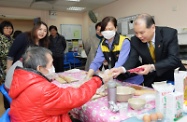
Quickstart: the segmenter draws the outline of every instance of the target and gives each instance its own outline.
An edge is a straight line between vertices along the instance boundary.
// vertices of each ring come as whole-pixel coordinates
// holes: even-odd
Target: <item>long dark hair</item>
[[[39,40],[39,46],[46,47],[47,49],[49,44],[48,33],[48,28],[47,24],[41,21],[40,21],[36,23],[35,22],[33,29],[29,32],[28,33],[29,37],[30,45],[36,45],[37,34],[37,30],[39,29],[42,24],[46,26],[46,29],[47,33],[45,37]]]

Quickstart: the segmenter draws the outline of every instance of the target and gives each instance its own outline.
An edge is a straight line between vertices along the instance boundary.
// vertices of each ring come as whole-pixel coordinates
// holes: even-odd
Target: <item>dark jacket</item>
[[[19,34],[13,42],[13,43],[10,48],[8,53],[8,57],[7,59],[13,60],[13,63],[20,59],[23,54],[25,53],[26,49],[30,46],[38,46],[34,44],[31,38],[31,36],[30,32],[27,32]],[[39,46],[45,47],[47,48],[48,43],[48,39],[47,42],[39,41]]]
[[[154,64],[156,69],[157,70],[144,76],[144,85],[151,87],[151,84],[154,82],[163,81],[167,80],[174,81],[174,69],[180,67],[181,70],[185,70],[185,69],[180,60],[178,56],[179,52],[178,40],[177,35],[177,30],[167,27],[156,27],[155,34],[155,49],[156,63],[154,63],[149,52],[149,50],[147,44],[148,43],[142,43],[140,39],[139,39],[135,36],[131,38],[131,50],[130,55],[124,66],[127,70],[141,65],[148,64]],[[139,60],[139,56],[140,57],[142,61]]]
[[[58,57],[64,56],[63,55],[66,48],[66,41],[64,37],[65,36],[62,36],[58,34],[56,38],[58,39],[54,40],[56,39],[53,39],[52,35],[49,36],[50,43],[49,44],[49,49],[52,51],[53,55],[53,56]]]
[[[20,59],[21,57],[24,53],[26,49],[29,45],[29,38],[28,33],[23,33],[19,35],[18,35],[16,39],[14,40],[12,45],[9,50],[8,56],[8,60],[9,59],[13,60],[13,63]]]

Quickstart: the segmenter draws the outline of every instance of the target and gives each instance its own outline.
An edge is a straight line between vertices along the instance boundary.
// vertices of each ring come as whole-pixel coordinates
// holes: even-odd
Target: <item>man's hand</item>
[[[149,73],[154,71],[155,69],[154,65],[152,64],[146,64],[148,65],[143,65],[136,68],[143,68],[144,70],[143,71],[135,72],[136,74],[143,75],[147,75]]]
[[[114,78],[115,78],[122,73],[125,73],[126,71],[124,67],[120,67],[116,68],[113,68],[109,71],[111,71]]]

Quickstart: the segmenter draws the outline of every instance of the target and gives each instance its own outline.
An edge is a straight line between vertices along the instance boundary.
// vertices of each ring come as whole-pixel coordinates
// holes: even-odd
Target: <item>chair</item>
[[[69,61],[67,59],[67,54],[65,54],[64,57],[64,65],[63,63],[64,69],[71,69],[71,65]]]
[[[65,54],[67,54],[67,61],[70,62],[71,66],[71,67],[76,68],[74,67],[78,67],[82,65],[80,60],[74,57],[78,55],[78,53],[76,52],[69,52]]]
[[[9,113],[10,109],[9,107],[0,118],[0,122],[10,122],[10,117],[8,113]]]
[[[4,84],[3,83],[0,87],[0,91],[5,97],[8,101],[10,104],[12,101],[12,100],[5,88]]]

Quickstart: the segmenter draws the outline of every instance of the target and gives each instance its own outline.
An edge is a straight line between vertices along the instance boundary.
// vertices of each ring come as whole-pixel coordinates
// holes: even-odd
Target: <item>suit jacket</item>
[[[124,66],[127,70],[141,65],[148,64],[154,64],[155,66],[156,71],[155,71],[144,76],[144,85],[151,87],[151,84],[154,82],[164,81],[167,80],[174,81],[174,69],[180,67],[181,70],[186,70],[185,68],[178,57],[179,47],[178,45],[177,30],[167,27],[156,27],[155,34],[155,51],[156,63],[154,63],[149,52],[149,47],[148,49],[147,43],[144,43],[139,39],[135,36],[131,38],[131,51],[128,59],[124,65]]]

